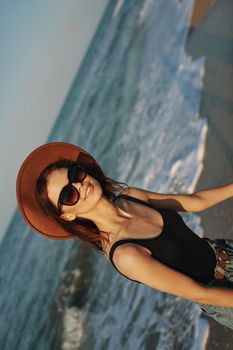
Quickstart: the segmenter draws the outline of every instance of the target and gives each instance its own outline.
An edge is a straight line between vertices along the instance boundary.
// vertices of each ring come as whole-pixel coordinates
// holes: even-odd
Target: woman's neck
[[[117,206],[116,202],[117,201],[113,202],[108,198],[103,195],[93,211],[88,215],[88,219],[92,220],[96,225],[100,231],[104,231],[114,235],[118,234],[122,228],[125,223],[130,219],[131,219],[132,215],[120,207],[119,204]]]

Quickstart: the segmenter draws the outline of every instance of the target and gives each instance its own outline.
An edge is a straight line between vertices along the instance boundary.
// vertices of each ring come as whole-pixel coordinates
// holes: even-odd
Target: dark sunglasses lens
[[[85,170],[75,164],[72,164],[68,169],[68,178],[70,182],[79,182],[83,181],[86,175],[86,174]]]
[[[59,202],[62,204],[71,205],[75,204],[79,199],[79,193],[77,189],[73,186],[71,185],[67,185],[69,186],[65,186],[62,190],[59,198]]]

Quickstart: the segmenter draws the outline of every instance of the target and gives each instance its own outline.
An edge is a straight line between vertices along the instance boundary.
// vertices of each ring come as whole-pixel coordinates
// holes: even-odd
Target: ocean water
[[[188,20],[193,0],[163,0],[125,1],[121,0],[109,2],[81,67],[72,85],[47,141],[63,141],[76,144],[86,149],[96,158],[108,176],[125,182],[129,185],[163,193],[192,193],[203,167],[202,161],[205,149],[207,120],[199,114],[204,71],[204,58],[193,61],[184,50],[188,29]],[[164,350],[178,349],[197,350],[204,349],[209,330],[207,321],[201,318],[201,310],[196,304],[181,298],[163,293],[125,279],[105,258],[80,242],[49,240],[37,235],[26,226],[16,209],[0,247],[0,349],[9,350],[74,350],[151,349]],[[181,213],[185,221],[198,235],[203,236],[200,220],[197,214]]]

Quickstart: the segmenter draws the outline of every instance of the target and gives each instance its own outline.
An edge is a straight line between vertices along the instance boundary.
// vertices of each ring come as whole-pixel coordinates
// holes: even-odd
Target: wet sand
[[[206,146],[206,150],[204,158],[204,167],[196,187],[196,191],[226,184],[233,182],[233,22],[232,18],[233,8],[233,0],[223,0],[221,1],[214,1],[201,21],[195,20],[200,25],[192,26],[186,47],[187,53],[196,58],[202,56],[206,57],[205,66],[204,86],[202,96],[202,102],[199,116],[207,118],[208,128]],[[233,238],[233,197],[202,212],[199,212],[204,230],[204,236],[212,238]],[[207,318],[210,325],[210,332],[206,349],[209,350],[217,350],[233,349],[233,331],[219,324],[213,319]]]

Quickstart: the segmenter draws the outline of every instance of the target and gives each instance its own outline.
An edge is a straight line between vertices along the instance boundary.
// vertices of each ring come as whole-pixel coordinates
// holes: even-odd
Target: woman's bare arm
[[[233,182],[231,184],[213,188],[203,190],[195,192],[191,194],[163,194],[149,191],[135,187],[131,187],[122,191],[121,194],[127,194],[130,196],[141,199],[155,206],[155,207],[171,209],[178,211],[197,212],[202,211],[227,199],[233,197]]]
[[[198,282],[182,273],[179,272],[169,267],[153,258],[138,245],[131,243],[127,243],[119,246],[115,249],[114,258],[114,262],[118,270],[127,277],[136,280],[157,290],[178,296],[197,303],[219,306],[233,307],[233,290],[227,288],[211,286]]]
[[[200,200],[202,204],[204,209],[201,210],[203,210],[215,205],[223,201],[228,199],[233,198],[233,183],[225,185],[216,187],[196,192],[193,194]]]

